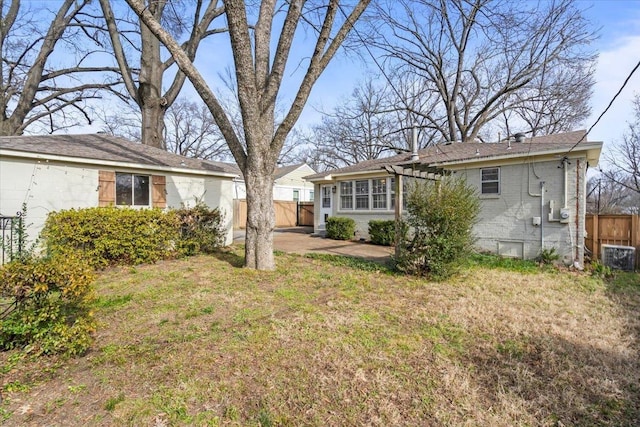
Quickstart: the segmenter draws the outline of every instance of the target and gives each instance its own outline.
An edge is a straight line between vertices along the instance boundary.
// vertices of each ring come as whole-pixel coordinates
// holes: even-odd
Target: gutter
[[[184,168],[162,165],[122,162],[124,161],[101,160],[88,158],[64,156],[56,155],[25,152],[17,152],[13,150],[0,149],[0,156],[38,160],[46,162],[51,161],[56,161],[75,164],[99,166],[107,166],[134,169],[138,169],[198,175],[222,177],[233,179],[239,175],[227,172],[210,171],[201,169]]]
[[[432,166],[438,166],[479,163],[483,163],[489,160],[493,160],[497,161],[507,159],[518,159],[530,157],[535,157],[558,154],[566,154],[568,150],[564,148],[562,149],[556,149],[543,151],[512,153],[502,155],[482,156],[455,160],[435,162],[431,163]],[[589,145],[581,145],[579,150],[575,150],[574,152],[579,152],[595,150],[601,151],[602,147],[602,142],[596,142]],[[478,144],[480,149],[482,144]]]

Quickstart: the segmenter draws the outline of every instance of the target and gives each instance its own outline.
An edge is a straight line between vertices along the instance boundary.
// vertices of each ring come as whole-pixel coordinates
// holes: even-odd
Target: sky
[[[600,28],[600,37],[596,43],[595,47],[599,52],[598,63],[595,76],[596,83],[592,100],[592,116],[586,121],[587,128],[591,126],[606,107],[640,59],[640,0],[601,0],[592,2],[579,2],[592,5],[587,11],[587,16]],[[632,77],[623,91],[616,100],[613,105],[589,135],[589,140],[596,141],[604,141],[605,149],[612,143],[620,140],[626,128],[626,123],[632,119],[631,101],[635,92],[640,94],[640,69]]]
[[[640,61],[640,0],[578,0],[576,6],[585,10],[585,14],[598,30],[599,37],[593,47],[600,53],[595,74],[595,84],[591,101],[592,113],[583,125],[583,129],[589,129],[603,111],[636,64]],[[300,121],[302,125],[319,121],[320,115],[317,110],[327,111],[341,99],[350,95],[357,82],[363,78],[363,66],[355,60],[342,56],[337,58],[320,78],[310,97],[307,107]],[[638,70],[609,110],[589,134],[588,140],[604,142],[605,151],[612,143],[620,140],[628,122],[632,119],[631,102],[634,92],[640,94],[640,70]]]
[[[583,128],[588,129],[602,112],[640,59],[640,0],[576,0],[577,6],[582,9],[598,31],[599,37],[592,47],[599,52],[599,57],[595,77],[594,93],[591,101],[592,115],[584,123]],[[329,111],[352,93],[354,88],[367,74],[366,66],[360,60],[343,54],[338,54],[317,81],[298,124],[302,128],[319,122],[322,115],[320,111]],[[640,93],[640,70],[638,70],[611,108],[589,134],[589,141],[603,141],[605,150],[621,138],[626,128],[626,123],[632,119],[631,103],[634,93]],[[207,47],[201,46],[196,63],[201,72],[213,87],[221,85],[215,83],[218,75],[227,63],[231,62],[228,50],[228,42],[219,37],[207,42]],[[193,89],[187,82],[182,96],[197,98]],[[100,129],[95,126],[77,128],[73,132],[94,132]],[[299,58],[291,58],[290,63],[305,65],[303,56]],[[289,83],[297,89],[295,75],[291,80],[285,79],[285,84]],[[294,92],[287,94],[287,88],[283,88],[284,98],[293,98]],[[299,75],[302,67],[297,69]]]

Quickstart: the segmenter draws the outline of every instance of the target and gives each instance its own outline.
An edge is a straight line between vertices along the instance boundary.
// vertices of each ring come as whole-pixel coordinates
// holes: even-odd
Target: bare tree
[[[323,170],[345,166],[395,153],[397,149],[404,150],[407,146],[403,133],[403,129],[399,127],[393,96],[390,87],[377,85],[369,78],[358,85],[350,96],[328,113],[324,113],[320,123],[312,127],[312,133],[308,137],[308,141],[314,150],[312,163],[319,166]]]
[[[247,226],[245,250],[245,266],[263,270],[275,269],[273,250],[273,231],[275,223],[272,191],[277,160],[287,137],[300,115],[315,83],[371,0],[359,0],[347,14],[339,0],[330,0],[325,4],[301,1],[262,0],[255,14],[257,20],[253,25],[249,23],[247,5],[242,0],[226,0],[224,4],[236,77],[238,98],[242,119],[245,148],[217,97],[193,64],[188,54],[162,26],[140,0],[126,0],[131,8],[139,15],[150,31],[158,37],[171,53],[179,67],[187,76],[210,110],[244,176],[247,187]],[[297,87],[297,91],[283,119],[274,129],[276,101],[284,79],[287,64],[297,30],[303,22],[308,22],[313,30],[317,31],[302,80]],[[274,18],[279,17],[278,30],[274,30]]]
[[[607,174],[603,174],[590,178],[587,183],[587,212],[594,214],[612,214],[635,213],[640,209],[640,205],[638,205],[638,195],[634,195],[630,189],[617,182],[624,179],[619,176],[615,176],[615,180],[610,179],[610,175],[620,175],[610,172]]]
[[[87,48],[87,29],[78,17],[90,0],[63,0],[57,11],[41,10],[22,10],[20,0],[0,1],[0,135],[20,135],[28,128],[41,125],[50,132],[79,123],[77,114],[91,124],[91,119],[85,104],[86,100],[100,97],[99,91],[112,88],[119,83],[116,78],[105,82],[103,73],[116,70],[110,67],[86,66],[100,52]],[[55,49],[58,53],[55,62],[51,59]],[[102,76],[92,81],[89,74]]]
[[[184,84],[186,77],[182,71],[175,69],[173,57],[163,52],[161,43],[147,26],[137,20],[127,20],[125,16],[117,18],[108,0],[99,0],[104,15],[113,49],[128,95],[140,108],[142,125],[141,140],[143,144],[164,148],[164,117],[167,110],[176,100]],[[145,0],[143,5],[156,22],[162,22],[175,38],[187,33],[187,39],[182,42],[181,48],[191,63],[194,61],[200,43],[206,37],[224,31],[224,29],[210,29],[212,22],[224,13],[224,7],[217,1],[196,0],[193,7],[186,7],[179,2]],[[166,74],[171,70],[175,72],[168,88],[163,91],[163,83],[170,79]],[[135,52],[137,58],[132,54],[126,55],[131,51]],[[137,68],[131,65],[136,64]]]
[[[165,115],[166,124],[165,129],[167,150],[184,156],[211,160],[224,161],[231,158],[231,154],[226,143],[209,110],[204,104],[182,98],[178,98],[168,110]]]
[[[570,0],[527,3],[499,0],[399,0],[378,11],[388,31],[381,31],[375,45],[383,50],[391,65],[420,79],[425,99],[438,99],[438,105],[426,111],[412,110],[416,114],[427,116],[429,123],[448,141],[472,141],[482,137],[483,126],[507,117],[529,127],[533,134],[568,128],[588,116],[588,98],[593,82],[594,55],[588,49],[593,38],[586,21]]]
[[[128,139],[132,141],[140,141],[141,137],[141,121],[139,109],[135,105],[125,102],[115,108],[110,104],[92,106],[92,114],[96,117],[96,122],[101,123],[101,128],[99,132]]]
[[[634,113],[634,118],[632,122],[628,123],[628,127],[620,142],[613,146],[605,157],[610,166],[608,170],[602,171],[606,178],[624,187],[637,194],[640,194],[640,95],[636,95],[632,101]]]

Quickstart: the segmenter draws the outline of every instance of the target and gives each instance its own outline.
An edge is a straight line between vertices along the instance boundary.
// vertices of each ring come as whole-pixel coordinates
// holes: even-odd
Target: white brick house
[[[113,205],[141,208],[178,208],[184,205],[194,206],[197,198],[211,208],[218,207],[224,213],[227,232],[226,244],[233,243],[233,181],[237,176],[236,171],[224,163],[188,158],[120,138],[101,134],[84,135],[60,135],[0,137],[0,215],[12,216],[21,211],[24,202],[27,207],[28,236],[33,239],[38,236],[49,212],[61,210]]]
[[[393,219],[395,215],[395,179],[403,179],[389,172],[404,170],[438,170],[464,176],[469,184],[475,187],[481,202],[481,211],[474,231],[479,249],[511,257],[533,259],[543,249],[555,248],[565,263],[582,265],[584,256],[586,189],[586,168],[597,166],[603,143],[586,141],[585,130],[567,133],[493,143],[456,143],[435,145],[419,151],[412,161],[412,153],[368,161],[351,166],[312,175],[306,177],[316,185],[314,225],[315,233],[323,233],[327,216],[351,217],[356,221],[356,237],[368,239],[368,222],[372,219]]]

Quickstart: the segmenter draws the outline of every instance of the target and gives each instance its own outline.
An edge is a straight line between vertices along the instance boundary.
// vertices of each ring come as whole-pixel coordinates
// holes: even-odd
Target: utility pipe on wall
[[[540,247],[541,253],[544,249],[544,199],[545,185],[545,181],[540,181],[540,214],[541,218],[540,225],[540,239],[541,249]]]

